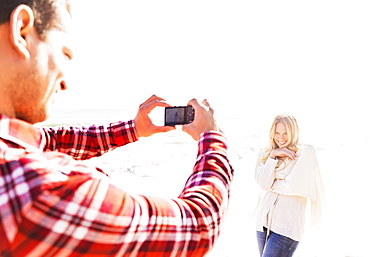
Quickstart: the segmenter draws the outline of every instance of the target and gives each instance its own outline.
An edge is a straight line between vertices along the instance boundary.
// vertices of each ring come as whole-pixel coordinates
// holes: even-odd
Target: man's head
[[[66,89],[66,83],[64,79],[67,61],[71,59],[73,54],[69,44],[68,32],[71,26],[70,6],[68,0],[0,0],[0,113],[27,121],[31,123],[41,122],[47,118],[49,105],[53,102],[53,96],[57,91]]]
[[[0,0],[0,25],[5,23],[9,21],[11,14],[16,7],[22,4],[26,5],[30,7],[34,14],[34,23],[37,31],[40,37],[44,37],[46,33],[52,29],[64,29],[60,27],[60,19],[58,9],[59,7],[64,5],[70,13],[70,5],[68,0],[59,0],[55,1],[51,0]]]

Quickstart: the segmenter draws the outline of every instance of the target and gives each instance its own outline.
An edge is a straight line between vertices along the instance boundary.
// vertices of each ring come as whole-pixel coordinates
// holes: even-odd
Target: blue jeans
[[[259,248],[260,256],[263,257],[291,257],[295,251],[299,243],[299,242],[284,236],[278,234],[271,231],[267,241],[266,240],[267,233],[267,229],[264,229],[264,232],[257,231],[257,239]]]

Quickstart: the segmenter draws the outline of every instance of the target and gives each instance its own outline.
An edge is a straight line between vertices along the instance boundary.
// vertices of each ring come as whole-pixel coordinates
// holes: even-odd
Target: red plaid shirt
[[[138,140],[133,121],[115,123],[105,127],[45,129],[39,129],[25,122],[0,115],[0,256],[7,256],[142,256],[203,256],[211,249],[220,231],[220,227],[228,205],[229,187],[234,173],[228,162],[225,140],[222,135],[214,132],[204,133],[199,142],[199,150],[195,167],[178,199],[166,199],[129,194],[111,184],[109,177],[96,168],[86,166],[74,160],[99,156],[106,152],[115,148]]]

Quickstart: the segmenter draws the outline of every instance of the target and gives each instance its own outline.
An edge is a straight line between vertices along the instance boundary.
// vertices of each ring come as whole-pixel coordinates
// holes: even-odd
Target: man
[[[203,256],[211,249],[218,236],[228,203],[230,184],[234,173],[228,161],[225,139],[219,129],[213,116],[213,110],[205,100],[202,104],[194,99],[189,102],[196,111],[194,122],[183,127],[184,131],[199,141],[198,159],[181,195],[175,199],[168,199],[131,195],[112,185],[108,177],[98,168],[88,167],[75,160],[89,158],[155,133],[168,131],[174,128],[153,125],[148,115],[153,108],[169,106],[163,99],[154,95],[140,106],[135,120],[115,123],[105,127],[91,127],[87,129],[38,129],[32,124],[45,120],[54,96],[58,91],[68,89],[64,79],[68,61],[74,56],[67,37],[71,24],[71,18],[68,0],[43,1],[39,0],[0,0],[0,239],[0,256]]]

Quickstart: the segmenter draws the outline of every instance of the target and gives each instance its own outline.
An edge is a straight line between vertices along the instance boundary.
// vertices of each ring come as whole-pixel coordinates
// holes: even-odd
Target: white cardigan
[[[300,241],[303,235],[305,223],[305,214],[307,199],[311,201],[311,225],[317,225],[321,220],[323,203],[324,199],[322,183],[319,169],[316,157],[316,151],[314,147],[310,145],[301,145],[297,153],[298,157],[295,161],[288,161],[286,166],[283,170],[275,169],[278,161],[269,157],[263,166],[259,162],[264,156],[264,151],[261,151],[257,162],[255,175],[256,181],[264,191],[260,198],[259,204],[257,208],[257,231],[263,231],[263,226],[276,233],[290,238],[296,241]]]

